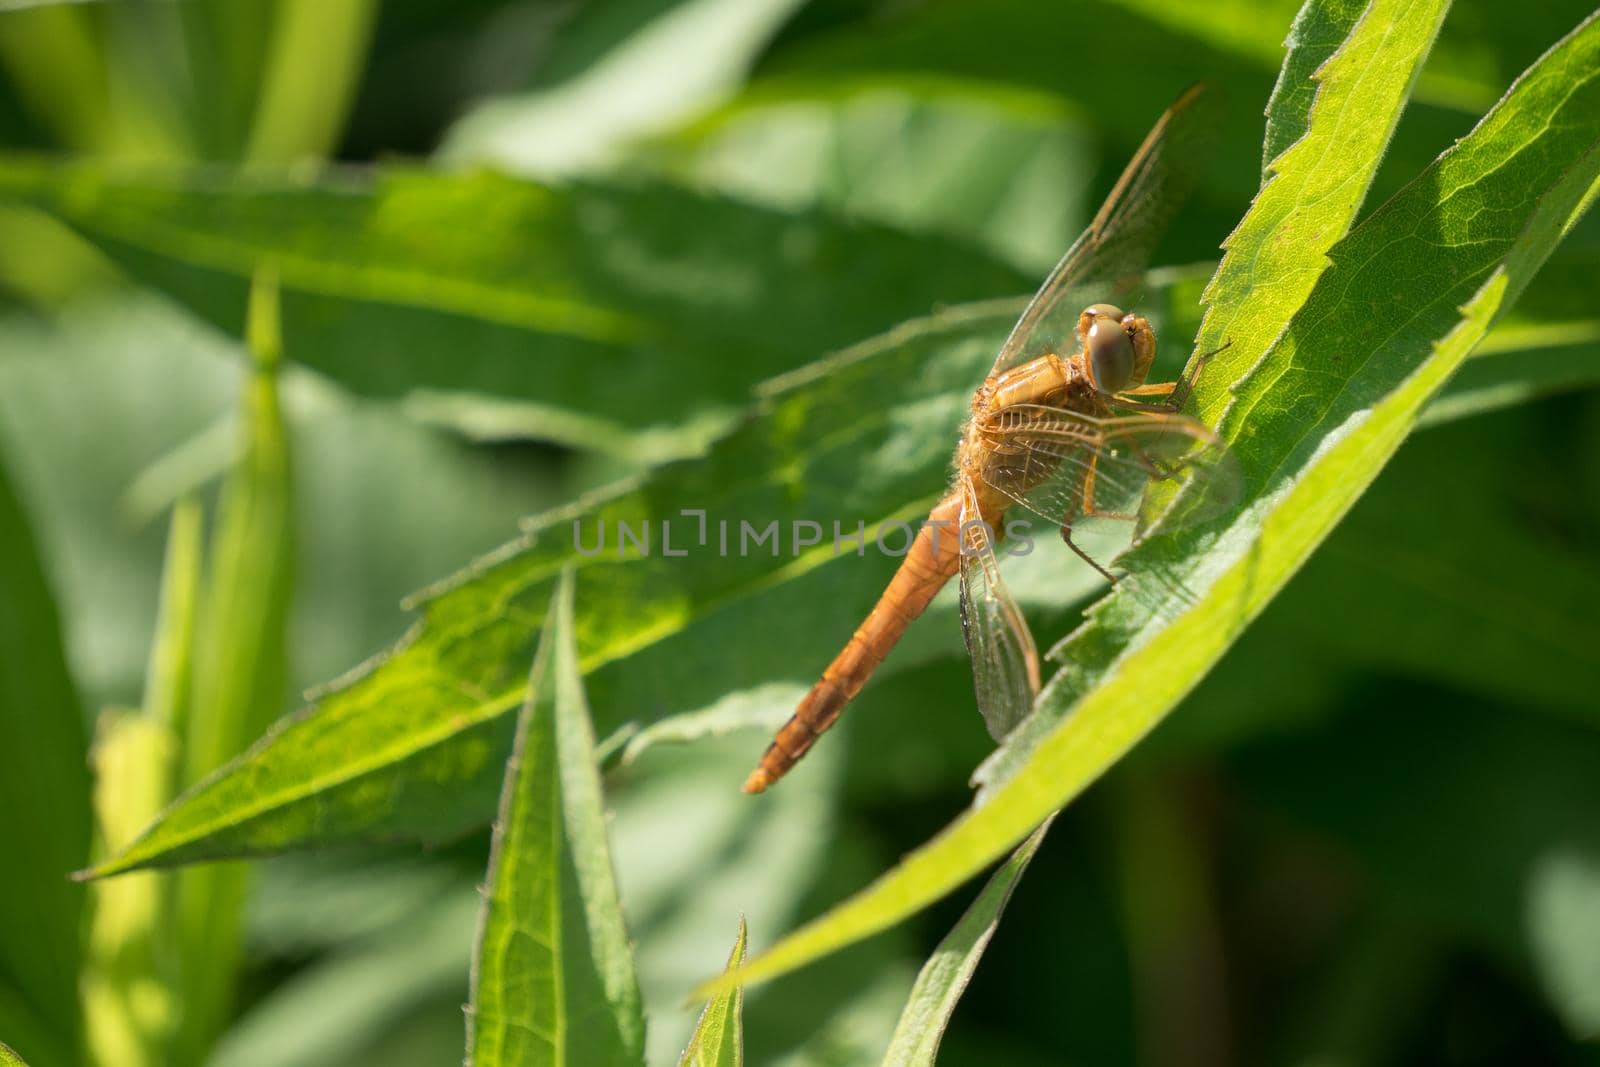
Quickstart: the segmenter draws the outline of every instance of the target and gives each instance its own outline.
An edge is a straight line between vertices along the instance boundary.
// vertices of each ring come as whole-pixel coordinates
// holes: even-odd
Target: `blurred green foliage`
[[[627,476],[582,506],[614,520],[700,507],[772,518],[910,516],[939,489],[964,403],[1028,289],[1081,226],[1149,124],[1181,87],[1203,76],[1230,98],[1222,156],[1157,257],[1170,266],[1144,298],[1162,324],[1165,375],[1198,329],[1195,286],[1257,191],[1261,166],[1301,132],[1262,121],[1296,3],[1001,0],[629,0],[619,3],[184,0],[162,4],[0,4],[0,903],[0,1035],[35,1065],[109,1061],[91,989],[109,976],[124,1020],[160,1029],[142,981],[177,973],[138,939],[174,875],[97,892],[93,927],[66,875],[91,859],[87,738],[98,735],[99,838],[113,849],[176,787],[244,748],[301,692],[388,648],[412,620],[398,603],[515,535],[516,522]],[[1600,225],[1580,222],[1332,536],[1154,735],[1062,814],[1019,881],[939,1045],[941,1063],[1592,1063],[1600,1034],[1600,704],[1600,323],[1594,299]],[[687,991],[723,966],[734,922],[747,914],[751,956],[869,881],[960,812],[986,749],[948,597],[920,621],[842,726],[768,799],[740,798],[737,783],[770,726],[865,613],[893,561],[819,554],[773,574],[772,560],[593,560],[580,573],[574,626],[597,733],[661,724],[603,769],[613,855],[646,1014],[648,1063],[672,1062],[691,1042]],[[492,815],[525,679],[563,552],[564,516],[417,600],[426,624],[391,661],[279,729],[276,752],[222,807],[223,845],[196,808],[195,856],[338,843],[339,848],[259,862],[248,905],[222,907],[212,1021],[196,1011],[178,1061],[254,1067],[455,1062]],[[890,932],[743,995],[744,1043],[752,1063],[877,1063],[929,957],[974,925],[961,892]],[[1367,223],[1590,9],[1459,0],[1448,12],[1354,221]],[[180,564],[164,561],[164,511],[212,518],[196,655],[194,704],[160,684]],[[1042,641],[1067,635],[1095,587],[1062,553],[1041,552],[1010,579]],[[244,340],[248,285],[264,262],[281,280],[283,357],[271,419]],[[181,872],[224,902],[226,867]],[[206,742],[150,735],[189,716]],[[339,788],[307,791],[295,771],[315,765]],[[294,461],[278,482],[261,460],[281,447]],[[186,772],[151,785],[175,744]],[[1361,4],[1314,5],[1343,26]]]

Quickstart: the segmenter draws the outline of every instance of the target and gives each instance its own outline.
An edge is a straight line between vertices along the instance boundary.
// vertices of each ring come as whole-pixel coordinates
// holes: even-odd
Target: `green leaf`
[[[281,281],[283,342],[292,356],[362,395],[407,398],[417,413],[486,437],[535,436],[622,453],[693,450],[742,403],[755,383],[943,304],[1025,292],[1030,279],[959,243],[844,222],[814,213],[794,215],[646,183],[550,188],[487,173],[453,174],[384,167],[366,176],[339,174],[315,185],[239,175],[224,183],[190,171],[142,178],[90,166],[53,165],[0,159],[0,194],[22,197],[53,212],[100,245],[139,280],[161,288],[231,335],[239,335],[247,281],[260,261],[275,263]]]
[[[243,158],[250,164],[292,163],[327,157],[337,145],[347,112],[354,98],[378,5],[372,0],[337,0],[334,4],[312,0],[288,0],[272,7],[273,26],[259,38],[270,42]]]
[[[679,1067],[743,1067],[742,1019],[743,999],[741,986],[735,985],[708,1000],[679,1062]],[[745,920],[741,917],[735,942],[725,970],[731,971],[744,962],[747,934]]]
[[[27,1067],[26,1063],[8,1046],[0,1041],[0,1067]]]
[[[996,928],[1010,896],[1050,827],[1048,821],[1037,828],[996,872],[948,935],[939,944],[919,974],[883,1060],[884,1066],[915,1065],[930,1067],[935,1063],[940,1042],[952,1014]]]
[[[220,1040],[206,1067],[338,1067],[358,1063],[437,1063],[445,1060],[419,1058],[414,1052],[405,1058],[380,1056],[376,1051],[423,1008],[443,999],[449,1005],[450,1060],[459,1060],[461,1048],[460,1008],[471,957],[471,943],[482,901],[474,886],[457,884],[434,892],[431,899],[387,916],[382,928],[309,953],[314,960],[250,1005]],[[328,919],[326,897],[302,892],[302,901],[315,918]],[[375,902],[380,913],[386,903],[381,885],[359,885],[368,904],[367,921]],[[325,938],[336,931],[324,925],[317,932]]]
[[[556,592],[532,670],[528,698],[519,717],[516,742],[507,769],[491,855],[468,1013],[467,1063],[476,1067],[531,1064],[638,1064],[643,1062],[644,1026],[631,952],[612,870],[602,793],[574,639],[573,578],[568,570]]]
[[[1448,0],[1376,0],[1362,13],[1336,51],[1314,69],[1315,95],[1304,94],[1289,77],[1302,60],[1302,49],[1323,49],[1295,42],[1269,108],[1269,130],[1305,130],[1264,167],[1262,185],[1249,212],[1225,242],[1225,254],[1202,300],[1209,306],[1196,343],[1201,352],[1227,347],[1207,370],[1211,382],[1239,382],[1255,367],[1328,269],[1330,248],[1346,234],[1358,211],[1448,6]],[[1211,388],[1201,396],[1201,419],[1214,426],[1228,392]],[[1312,25],[1325,19],[1332,25],[1320,28],[1296,23],[1315,40],[1340,25],[1337,16],[1301,17]],[[1322,0],[1312,0],[1306,11],[1323,9]]]
[[[777,84],[754,90],[635,155],[633,165],[670,174],[692,184],[791,209],[823,207],[853,217],[924,232],[940,233],[985,247],[999,258],[1042,276],[1072,242],[1088,216],[1087,193],[1096,152],[1082,124],[1059,98],[1039,92],[999,88],[979,82],[928,77],[906,82],[865,79]]]
[[[1319,88],[1315,73],[1344,43],[1366,8],[1365,0],[1318,0],[1303,4],[1295,17],[1285,44],[1287,49],[1267,110],[1267,120],[1262,150],[1262,177],[1268,179],[1273,161],[1304,136],[1308,129],[1311,109]]]
[[[194,783],[245,748],[280,712],[286,689],[286,636],[293,576],[293,531],[290,456],[276,378],[281,356],[276,281],[264,271],[251,291],[248,339],[255,363],[243,400],[244,449],[223,487],[201,605],[193,663],[192,704],[181,739],[181,783]],[[247,871],[237,865],[182,872],[175,890],[182,1018],[172,1058],[177,1064],[199,1064],[228,1019],[240,953],[240,915],[248,890]]]
[[[1588,519],[1550,516],[1548,506],[1529,507],[1540,492],[1567,499],[1578,473],[1568,464],[1551,466],[1551,455],[1569,455],[1581,465],[1584,437],[1558,404],[1447,425],[1412,436],[1327,541],[1175,715],[1144,744],[1166,758],[1189,758],[1327,716],[1339,707],[1341,693],[1373,676],[1424,680],[1464,693],[1493,697],[1528,714],[1600,726],[1594,692],[1600,689],[1600,660],[1591,653],[1600,636],[1592,605],[1600,599],[1600,565],[1562,537],[1563,526]],[[1507,566],[1485,566],[1488,560],[1513,561]],[[1535,589],[1526,576],[1540,575]]]
[[[635,692],[666,714],[707,707],[732,689],[814,669],[793,659],[802,647],[823,657],[838,637],[806,625],[797,605],[834,597],[841,612],[865,611],[896,561],[875,551],[831,568],[828,544],[794,552],[791,523],[829,516],[914,516],[939,489],[971,385],[1016,315],[1016,304],[970,308],[912,324],[765,391],[765,413],[719,441],[705,460],[679,462],[539,520],[530,532],[423,595],[423,624],[388,657],[323,696],[316,708],[284,721],[235,766],[192,789],[137,843],[96,873],[401,835],[425,841],[444,841],[490,818],[517,708],[527,688],[525,671],[558,573],[575,562],[583,608],[577,638],[584,665],[608,691],[607,706],[632,708]],[[719,647],[722,625],[746,632],[776,626],[785,636],[707,670],[708,649]],[[648,557],[618,548],[620,523],[636,532],[649,524],[654,550]],[[754,536],[775,522],[784,541],[737,547],[747,518]],[[687,505],[707,509],[708,545],[696,546],[698,521],[680,512]],[[659,533],[664,519],[672,521],[673,554],[695,545],[688,557],[665,556]],[[635,655],[681,633],[685,641],[642,664]],[[776,585],[776,592],[750,604],[755,617],[725,611]],[[953,609],[945,608],[948,625],[937,630],[947,648],[956,640]],[[587,556],[578,553],[574,535],[589,553],[601,528],[607,531],[605,551]],[[729,554],[716,552],[722,521],[728,522]],[[690,638],[686,628],[703,619],[711,624]],[[901,400],[893,409],[875,403],[888,394]],[[614,674],[600,669],[627,656]]]
[[[633,763],[646,751],[657,744],[686,744],[723,736],[742,730],[756,729],[769,734],[782,726],[805,693],[804,687],[783,683],[775,683],[730,693],[726,698],[707,708],[666,717],[634,732],[622,741],[621,762],[625,765]]]
[[[100,853],[109,855],[127,846],[174,796],[180,738],[187,720],[191,690],[195,620],[202,566],[200,505],[186,498],[173,510],[162,577],[159,616],[149,662],[143,707],[139,713],[110,709],[101,714],[91,758],[95,777],[93,798]],[[81,985],[91,1059],[97,1063],[155,1067],[164,1063],[179,1011],[169,966],[178,945],[170,924],[174,879],[151,871],[92,886],[85,972]]]
[[[1093,610],[1086,624],[1052,654],[1065,665],[1042,694],[1034,715],[1015,731],[989,765],[980,804],[862,893],[783,940],[727,981],[753,982],[780,974],[898,921],[958,885],[1078,793],[1143,737],[1203,676],[1323,539],[1403,440],[1423,408],[1532,277],[1545,257],[1593,198],[1600,169],[1600,22],[1592,17],[1547,53],[1470,134],[1330,251],[1331,265],[1285,326],[1249,325],[1274,342],[1237,392],[1223,427],[1247,475],[1247,500],[1223,530],[1160,531],[1122,561],[1131,576]],[[1401,29],[1363,21],[1407,47]],[[1321,104],[1315,108],[1304,146],[1315,138]],[[1247,323],[1236,314],[1226,330],[1242,332]]]
[[[738,83],[772,35],[801,4],[800,0],[679,0],[609,5],[578,28],[588,47],[583,67],[560,82],[523,95],[481,104],[454,125],[440,153],[450,162],[493,163],[523,173],[573,173],[612,161],[626,141],[660,128],[711,103]],[[605,54],[595,54],[595,29],[602,32],[645,13],[650,15],[621,39],[607,40]],[[556,62],[571,59],[572,46]]]
[[[1562,392],[1574,391],[1600,385],[1600,331],[1595,324],[1574,324],[1564,337],[1538,337],[1533,330],[1495,331],[1425,411],[1420,425],[1426,427],[1461,418],[1474,416]],[[1528,347],[1509,347],[1525,336],[1530,343]]]
[[[160,872],[142,872],[91,886],[91,920],[81,993],[91,1062],[131,1067],[161,1067],[168,1062],[167,1048],[181,1012],[168,968],[176,943],[169,919],[174,876]],[[146,714],[111,708],[100,715],[93,752],[95,813],[100,838],[107,851],[121,848],[170,800],[177,745],[165,723]]]
[[[78,995],[84,891],[66,877],[87,860],[90,835],[86,743],[78,701],[62,648],[59,619],[26,512],[0,458],[0,626],[0,852],[0,1031],[38,1063],[75,1063],[82,1031]]]
[[[1600,1036],[1600,854],[1571,849],[1555,851],[1536,867],[1529,891],[1528,924],[1541,980],[1571,1034],[1589,1042]]]
[[[1493,950],[1520,970],[1531,969],[1574,1038],[1594,1034],[1596,1021],[1593,978],[1600,966],[1593,914],[1600,829],[1589,815],[1600,802],[1600,749],[1593,729],[1524,714],[1517,704],[1488,704],[1466,690],[1388,687],[1388,701],[1350,700],[1341,715],[1297,733],[1263,738],[1229,758],[1230,777],[1242,798],[1268,809],[1277,820],[1313,833],[1356,861],[1372,891],[1403,915],[1427,917],[1423,927]]]

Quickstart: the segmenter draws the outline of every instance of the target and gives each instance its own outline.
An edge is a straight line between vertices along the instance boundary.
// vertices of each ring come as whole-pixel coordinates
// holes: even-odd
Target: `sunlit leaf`
[[[191,693],[196,611],[202,572],[201,513],[198,502],[186,498],[173,510],[162,575],[159,614],[150,656],[142,708],[136,712],[112,708],[100,714],[92,757],[94,772],[94,812],[100,853],[111,854],[127,846],[172,798],[177,782],[178,742],[187,721]],[[174,878],[154,872],[92,885],[85,972],[81,984],[90,1054],[97,1062],[156,1067],[165,1063],[178,1014],[170,967],[176,943],[169,919]]]
[[[1531,68],[1478,128],[1329,252],[1332,264],[1287,324],[1261,334],[1277,338],[1237,391],[1223,426],[1248,476],[1251,497],[1222,532],[1160,533],[1123,559],[1131,577],[1091,612],[1090,620],[1057,651],[1063,666],[1041,696],[1037,711],[1005,743],[990,764],[978,806],[866,890],[756,958],[738,976],[748,982],[779,974],[891,924],[958,885],[1078,793],[1152,729],[1212,665],[1317,546],[1398,447],[1426,404],[1519,293],[1592,198],[1600,165],[1600,21],[1589,19]],[[1317,106],[1301,146],[1312,142],[1321,111]],[[1382,37],[1389,26],[1363,21]],[[1335,197],[1329,210],[1353,210]]]
[[[529,1064],[643,1064],[644,1025],[631,951],[616,891],[594,745],[573,636],[573,583],[570,570],[559,586],[534,663],[528,697],[519,718],[491,855],[468,1013],[467,1063],[473,1067],[519,1067]]]
[[[711,998],[704,1007],[689,1041],[679,1061],[679,1067],[743,1067],[742,1015],[743,1001],[741,986],[735,985]],[[741,916],[737,935],[726,969],[730,971],[742,963],[745,957],[747,934],[745,922]]]
[[[578,563],[580,655],[612,705],[636,712],[627,687],[648,686],[650,707],[673,694],[663,713],[708,708],[733,687],[795,676],[813,666],[792,662],[800,647],[824,656],[836,637],[807,624],[796,604],[832,600],[843,623],[867,607],[896,560],[849,546],[837,565],[829,541],[794,552],[794,524],[845,516],[916,516],[915,493],[938,493],[967,392],[1015,316],[1016,304],[970,308],[912,324],[767,391],[764,414],[718,442],[707,459],[681,462],[535,523],[527,538],[510,544],[424,596],[422,625],[391,655],[322,696],[316,707],[283,722],[231,771],[203,783],[180,800],[144,838],[99,872],[399,835],[426,841],[446,840],[490,818],[526,671],[559,569]],[[785,634],[731,663],[716,652],[723,627]],[[650,528],[652,554],[619,550],[619,526],[626,523],[634,533]],[[772,587],[774,574],[783,576],[777,595],[758,598],[748,613],[724,620],[726,607]],[[707,510],[707,544],[698,544],[698,518],[681,514],[686,505]],[[668,649],[662,644],[695,622],[710,627]],[[958,640],[950,611],[937,637],[948,648]],[[661,522],[671,521],[672,556],[661,542]],[[872,400],[893,392],[902,402],[886,410]],[[727,556],[717,551],[723,522],[730,538]],[[841,424],[841,409],[861,416]],[[607,546],[592,551],[603,530]]]

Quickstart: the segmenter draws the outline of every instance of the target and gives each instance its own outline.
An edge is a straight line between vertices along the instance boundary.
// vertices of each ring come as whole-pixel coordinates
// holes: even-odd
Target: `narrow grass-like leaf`
[[[516,743],[507,767],[491,858],[474,965],[466,1057],[469,1067],[642,1064],[644,1026],[631,952],[615,886],[593,736],[574,644],[573,581],[569,570],[558,587],[533,666],[528,698],[518,720]]]
[[[77,697],[64,655],[57,611],[23,504],[0,457],[0,1032],[40,1063],[72,1063],[82,1035],[78,991],[84,892],[65,877],[86,860],[90,841],[89,785],[85,757],[87,746]]]
[[[742,987],[735,985],[708,999],[679,1062],[679,1067],[743,1067],[742,1013],[743,1003]],[[735,942],[725,969],[731,971],[743,963],[746,951],[747,933],[745,919],[741,917]]]
[[[161,288],[231,335],[238,336],[246,283],[259,261],[276,263],[282,284],[284,342],[294,357],[362,395],[407,398],[418,413],[484,436],[537,436],[618,452],[699,446],[760,381],[948,303],[1025,293],[1031,280],[962,243],[844,222],[816,213],[796,215],[704,196],[660,184],[542,186],[487,173],[451,174],[388,167],[366,174],[337,173],[315,184],[181,172],[152,176],[10,158],[0,161],[0,195],[15,195],[50,210],[104,248],[138,279]]]
[[[177,782],[178,740],[186,723],[191,689],[195,622],[202,568],[202,523],[199,502],[184,498],[173,510],[163,571],[158,621],[147,671],[143,706],[139,713],[110,709],[100,715],[92,758],[94,770],[94,810],[100,851],[109,854],[121,850],[170,802]],[[143,871],[123,879],[94,883],[82,991],[88,1045],[93,1062],[141,1067],[162,1067],[178,1013],[170,966],[176,947],[171,921],[173,876]]]
[[[1493,334],[1427,408],[1419,425],[1426,427],[1527,402],[1553,394],[1600,386],[1600,329],[1585,336],[1576,333],[1572,341],[1487,353],[1494,338]]]
[[[247,162],[255,164],[292,163],[327,157],[336,145],[359,81],[377,8],[376,0],[287,0],[272,7],[274,26],[263,37],[270,43],[244,155]]]
[[[892,924],[961,883],[1077,794],[1154,727],[1216,661],[1329,532],[1414,426],[1422,409],[1516,296],[1594,197],[1600,172],[1600,20],[1590,17],[1535,64],[1475,130],[1332,250],[1332,265],[1238,393],[1227,431],[1249,479],[1250,496],[1224,530],[1158,534],[1124,559],[1131,576],[1055,654],[1065,665],[1043,692],[1034,716],[1017,729],[991,761],[979,805],[865,891],[788,937],[736,975],[707,985],[771,978]]]
[[[165,872],[142,872],[91,885],[92,919],[88,933],[87,958],[81,985],[88,1045],[93,1062],[128,1067],[163,1067],[168,1061],[167,1046],[180,1013],[168,968],[174,947],[170,920],[171,892],[176,876]],[[109,709],[100,715],[92,756],[95,775],[94,799],[99,839],[109,851],[122,847],[169,801],[177,747],[174,736],[163,721],[136,711]]]
[[[992,877],[949,934],[939,944],[919,974],[883,1061],[884,1067],[934,1067],[939,1045],[955,1008],[996,929],[1007,902],[1049,828],[1048,820],[1032,833]]]
[[[249,345],[256,362],[243,401],[246,447],[223,487],[197,632],[191,711],[186,717],[181,744],[181,783],[193,783],[242,750],[280,711],[285,691],[286,635],[293,567],[293,537],[289,450],[277,385],[281,351],[276,282],[270,273],[263,273],[250,293]],[[240,950],[239,929],[248,882],[246,870],[234,865],[182,872],[175,891],[183,1014],[172,1063],[198,1064],[228,1018]]]

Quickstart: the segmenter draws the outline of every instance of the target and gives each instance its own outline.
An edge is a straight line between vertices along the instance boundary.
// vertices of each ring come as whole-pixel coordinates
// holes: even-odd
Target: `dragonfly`
[[[928,515],[876,605],[776,735],[742,789],[760,794],[790,770],[836,720],[915,619],[949,580],[960,575],[960,620],[973,671],[976,700],[989,732],[998,742],[1030,711],[1040,686],[1039,656],[1026,621],[1001,577],[996,548],[1007,536],[1006,518],[1020,514],[1058,530],[1065,544],[1112,584],[1118,579],[1074,540],[1075,523],[1092,517],[1137,523],[1147,488],[1154,481],[1173,483],[1185,505],[1162,516],[1165,525],[1202,520],[1225,508],[1237,496],[1237,466],[1216,433],[1180,411],[1212,352],[1196,357],[1179,381],[1146,384],[1156,352],[1156,336],[1148,319],[1115,304],[1133,291],[1161,235],[1190,191],[1215,135],[1217,103],[1203,84],[1184,92],[1153,128],[1084,233],[1074,242],[1021,315],[975,394],[955,459],[953,484]]]

